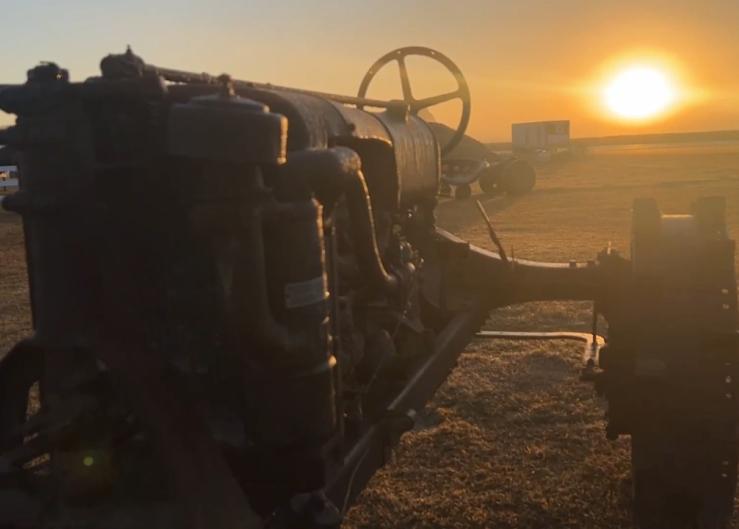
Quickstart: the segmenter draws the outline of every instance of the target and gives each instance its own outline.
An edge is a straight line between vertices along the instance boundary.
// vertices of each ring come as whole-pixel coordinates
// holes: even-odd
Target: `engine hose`
[[[294,173],[305,178],[309,185],[316,192],[316,197],[327,209],[332,208],[341,196],[345,197],[351,225],[353,246],[357,256],[357,264],[364,277],[368,278],[372,286],[390,294],[396,293],[399,285],[398,277],[387,271],[381,257],[377,241],[371,198],[361,168],[361,159],[355,151],[345,147],[336,147],[323,150],[309,150],[290,153],[288,163],[283,169],[287,174]]]

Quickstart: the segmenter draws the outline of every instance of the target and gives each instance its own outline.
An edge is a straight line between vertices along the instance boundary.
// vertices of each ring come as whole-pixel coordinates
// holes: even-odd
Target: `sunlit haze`
[[[617,73],[604,88],[603,98],[607,107],[616,117],[628,120],[639,121],[657,118],[675,104],[677,97],[676,88],[664,72],[649,66],[634,66]]]
[[[181,1],[176,0],[115,2],[103,0],[29,1],[2,0],[4,53],[1,83],[21,82],[27,69],[42,60],[52,60],[69,69],[75,81],[95,74],[102,55],[123,51],[128,44],[149,63],[194,71],[227,72],[239,78],[355,95],[363,74],[376,58],[394,48],[410,45],[430,46],[450,56],[466,74],[472,93],[471,133],[484,140],[509,140],[511,122],[570,118],[574,137],[636,133],[739,129],[739,17],[739,2],[713,0],[696,9],[696,1],[607,1],[571,0],[471,1],[412,0],[395,2],[347,0],[260,2],[239,0]],[[447,88],[448,77],[420,61],[408,65],[415,93],[439,94]],[[373,96],[399,97],[398,76],[379,79]],[[453,102],[431,110],[440,121],[454,122],[457,108]],[[669,68],[641,61],[652,56],[666,58]],[[625,57],[632,61],[619,69],[613,65]]]

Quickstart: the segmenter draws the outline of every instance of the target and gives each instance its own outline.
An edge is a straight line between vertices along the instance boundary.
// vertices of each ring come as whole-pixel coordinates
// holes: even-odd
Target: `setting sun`
[[[603,88],[602,95],[604,105],[612,114],[621,119],[633,121],[641,121],[659,117],[668,111],[676,104],[678,97],[677,89],[674,82],[666,72],[658,67],[643,65],[634,65],[623,68],[608,80]]]

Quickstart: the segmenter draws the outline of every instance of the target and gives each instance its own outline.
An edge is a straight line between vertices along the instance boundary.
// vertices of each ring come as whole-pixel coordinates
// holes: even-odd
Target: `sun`
[[[602,92],[602,99],[605,106],[612,114],[621,119],[631,121],[643,121],[653,119],[663,115],[673,108],[677,102],[678,94],[676,84],[667,71],[658,67],[647,65],[631,65],[622,68],[605,83]]]

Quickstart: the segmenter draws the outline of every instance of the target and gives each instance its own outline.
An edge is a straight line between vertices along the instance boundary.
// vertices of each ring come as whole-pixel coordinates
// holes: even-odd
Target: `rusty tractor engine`
[[[731,515],[736,478],[736,281],[721,199],[700,199],[691,215],[665,216],[648,200],[636,202],[632,258],[606,250],[590,263],[537,263],[482,250],[434,226],[441,156],[463,137],[470,110],[469,90],[459,69],[443,54],[424,48],[402,48],[382,59],[399,66],[404,98],[388,102],[363,97],[376,69],[371,69],[358,97],[337,96],[154,67],[129,51],[102,59],[100,76],[73,84],[65,70],[49,62],[29,70],[26,84],[0,86],[0,109],[17,115],[16,125],[0,132],[0,140],[20,166],[20,191],[4,200],[3,207],[23,216],[34,332],[0,359],[0,528],[191,529],[275,528],[290,529],[337,528],[347,509],[457,361],[457,357],[494,308],[532,300],[591,299],[610,327],[606,345],[590,339],[583,372],[609,403],[607,436],[632,435],[636,519],[640,528],[721,527]],[[414,53],[438,60],[458,79],[458,91],[420,100],[413,97],[404,59]],[[463,100],[463,114],[455,134],[442,146],[418,113],[423,108],[455,98]]]

